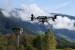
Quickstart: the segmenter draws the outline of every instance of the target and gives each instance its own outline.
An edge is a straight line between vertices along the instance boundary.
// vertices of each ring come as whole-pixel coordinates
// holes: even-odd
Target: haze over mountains
[[[31,34],[44,34],[44,32],[49,28],[54,32],[55,37],[57,37],[57,38],[63,38],[64,39],[72,42],[75,42],[75,23],[74,23],[75,21],[74,20],[75,20],[75,17],[74,16],[70,16],[71,15],[57,14],[61,16],[58,16],[58,18],[56,19],[56,22],[51,21],[51,20],[49,21],[51,24],[50,26],[46,24],[47,25],[39,24],[38,26],[36,21],[35,22],[29,22],[27,20],[30,20],[29,16],[30,17],[30,15],[28,14],[29,17],[26,16],[25,15],[28,15],[25,13],[25,10],[22,9],[14,9],[8,12],[7,10],[3,10],[2,8],[1,11],[5,16],[2,18],[2,16],[0,15],[0,18],[2,18],[3,21],[2,22],[0,22],[0,24],[2,24],[5,30],[6,29],[7,31],[5,31],[6,32],[8,33],[8,32],[11,32],[11,30],[10,29],[12,29],[13,28],[13,26],[15,27],[18,27],[18,26],[21,27],[25,29],[25,32],[26,30],[30,30],[27,33],[31,33]],[[4,22],[4,24],[6,23],[7,25],[6,24],[7,28],[5,27],[5,25],[3,25],[3,21],[4,21],[3,19],[8,19],[6,20],[7,22]],[[4,33],[4,31],[3,30],[0,30],[0,32]],[[52,13],[52,14],[56,14],[56,13]],[[11,25],[9,23],[11,23]],[[6,14],[6,13],[8,13]],[[22,13],[24,13],[22,14]],[[11,22],[11,21],[13,21]],[[15,22],[17,22],[15,23]],[[1,14],[1,13],[0,13]],[[24,15],[25,14],[25,15]],[[22,15],[23,15],[23,16]],[[35,15],[36,16],[36,15]],[[26,18],[27,17],[27,18]],[[22,18],[23,18],[23,19]],[[16,24],[17,23],[17,24]],[[13,26],[12,25],[13,25]],[[8,30],[9,30],[9,31]],[[7,32],[8,31],[8,32]]]
[[[12,28],[19,27],[19,28],[23,28],[25,33],[31,34],[35,34],[33,32],[28,29],[28,28],[21,24],[17,21],[10,18],[5,17],[1,11],[0,12],[0,32],[4,35],[8,33],[11,33],[12,32]]]

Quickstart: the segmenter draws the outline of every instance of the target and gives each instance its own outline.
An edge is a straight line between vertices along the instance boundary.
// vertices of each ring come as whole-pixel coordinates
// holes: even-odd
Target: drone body
[[[40,23],[45,23],[45,22],[49,24],[51,23],[48,22],[51,17],[52,21],[56,21],[54,20],[56,19],[58,15],[54,15],[54,17],[42,16],[34,17],[33,13],[32,15],[31,13],[31,21],[33,21],[37,19],[39,22],[38,23],[42,22]]]

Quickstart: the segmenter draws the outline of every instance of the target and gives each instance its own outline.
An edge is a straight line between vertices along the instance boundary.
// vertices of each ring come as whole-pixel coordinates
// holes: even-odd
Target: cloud
[[[42,10],[35,4],[29,4],[31,5],[25,4],[21,4],[21,5],[23,8],[23,10],[20,10],[20,11],[13,8],[9,8],[5,10],[2,11],[5,16],[10,17],[12,14],[13,17],[22,19],[22,21],[25,21],[30,20],[31,14],[33,13],[35,17],[39,16],[43,14],[44,15],[50,15],[50,14]]]
[[[21,17],[24,17],[22,19],[23,21],[26,20],[27,17],[28,21],[31,16],[31,14],[34,14],[35,17],[39,16],[43,14],[44,15],[50,15],[50,14],[42,10],[35,4],[29,4],[31,5],[25,4],[21,4],[22,8],[23,6],[24,11],[20,12],[19,13]]]
[[[27,14],[32,14],[32,12],[35,16],[44,15],[50,15],[50,14],[42,10],[35,4],[27,5],[29,4],[21,4],[21,6],[29,13]]]
[[[29,4],[31,5],[26,4],[22,4],[20,5],[24,8],[21,10],[17,10],[13,8],[9,8],[5,10],[2,11],[5,16],[7,17],[11,17],[11,15],[16,18],[18,19],[19,18],[23,20],[21,21],[26,21],[30,20],[30,19],[32,12],[35,16],[36,17],[42,15],[42,14],[46,16],[50,16],[50,14],[42,10],[35,4]],[[49,23],[53,25],[53,28],[58,29],[62,29],[75,30],[75,25],[74,27],[75,21],[75,20],[72,20],[65,16],[65,17],[58,16],[58,19],[57,17],[56,22],[54,22],[51,20],[49,20]],[[46,23],[45,23],[46,25],[48,24]],[[35,20],[34,22],[36,22]]]
[[[75,20],[72,20],[65,16],[65,17],[58,16],[58,19],[57,17],[56,22],[50,24],[53,24],[53,28],[58,29],[66,29],[71,30],[75,30],[75,25],[74,27],[75,21]]]

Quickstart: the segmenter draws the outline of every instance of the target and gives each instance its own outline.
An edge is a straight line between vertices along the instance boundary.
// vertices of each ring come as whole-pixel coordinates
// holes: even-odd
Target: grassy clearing
[[[61,49],[55,49],[58,50],[63,50]],[[71,49],[74,50],[75,50],[75,49]]]
[[[59,33],[57,33],[57,35],[63,38],[68,41],[72,42],[75,41],[75,39],[73,39],[63,34]]]
[[[61,49],[55,49],[58,50],[63,50]]]

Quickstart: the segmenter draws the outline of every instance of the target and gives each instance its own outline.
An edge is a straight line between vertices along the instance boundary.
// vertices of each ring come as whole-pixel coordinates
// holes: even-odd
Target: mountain
[[[10,17],[8,18],[10,20],[12,19],[14,23],[16,21],[17,23],[20,23],[16,25],[20,25],[21,28],[21,24],[23,26],[23,28],[28,28],[28,30],[26,29],[28,32],[34,32],[35,34],[44,34],[47,31],[48,28],[50,28],[52,30],[56,38],[61,38],[71,42],[75,42],[75,30],[68,30],[68,29],[54,29],[52,28],[52,25],[49,26],[46,26],[44,24],[39,24],[38,26],[37,23],[34,23],[34,24],[31,23],[26,21],[23,21],[20,18],[16,18],[13,16],[13,13],[15,13],[17,17],[18,16],[18,13],[20,11],[22,12],[23,11],[23,9],[16,9],[16,10],[10,12]],[[71,19],[74,19],[75,20],[75,17],[74,16],[70,16],[71,15],[57,14],[57,13],[51,13],[51,14],[56,14],[61,16],[64,17],[65,16]],[[11,28],[11,27],[7,28],[5,27],[7,29],[12,30],[8,28]],[[10,22],[12,24],[12,22]],[[28,31],[29,29],[30,31]],[[10,19],[9,18],[10,18]],[[3,23],[3,22],[2,23]],[[8,26],[7,26],[8,27]]]
[[[53,29],[51,26],[50,28],[53,32],[56,38],[61,38],[71,42],[75,42],[75,31],[73,30],[61,29]],[[46,26],[42,24],[38,25],[35,23],[36,24],[32,24],[28,22],[20,22],[23,24],[28,28],[34,32],[37,32],[39,34],[44,34],[47,30],[49,26]]]
[[[15,20],[5,17],[1,11],[0,12],[0,32],[4,34],[4,35],[8,33],[12,32],[12,28],[16,28],[14,27],[18,28],[16,27],[23,28],[24,31],[29,34],[35,34],[26,27],[22,24]]]
[[[75,30],[62,29],[53,29],[51,24],[51,26],[45,26],[44,24],[40,24],[38,25],[35,23],[33,24],[29,22],[20,21],[20,23],[24,24],[25,26],[34,32],[37,32],[39,34],[44,34],[47,30],[49,28],[52,30],[56,38],[61,38],[71,42],[75,42]],[[61,14],[56,14],[61,16],[64,17],[65,16],[71,19],[75,19],[75,17],[73,16]]]

